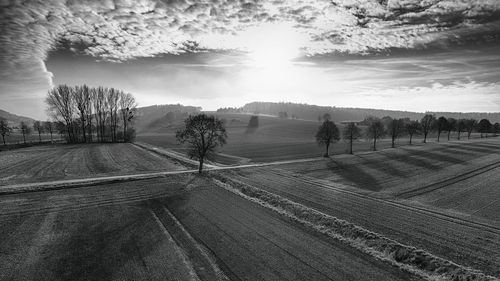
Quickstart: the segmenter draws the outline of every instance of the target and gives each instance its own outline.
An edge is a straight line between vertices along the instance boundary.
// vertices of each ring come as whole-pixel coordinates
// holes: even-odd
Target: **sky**
[[[46,119],[44,99],[49,89],[58,84],[103,86],[114,87],[133,94],[141,106],[157,104],[180,104],[198,106],[208,111],[223,107],[238,107],[253,101],[286,101],[330,106],[375,108],[424,112],[431,111],[500,112],[500,1],[496,0],[421,0],[274,0],[270,1],[228,0],[200,1],[176,0],[132,0],[84,1],[80,0],[0,1],[0,109],[38,119]]]

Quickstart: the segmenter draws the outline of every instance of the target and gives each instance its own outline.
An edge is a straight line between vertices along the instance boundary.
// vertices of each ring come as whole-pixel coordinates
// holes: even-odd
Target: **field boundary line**
[[[161,203],[153,201],[151,210],[155,215],[166,230],[176,230],[169,232],[177,245],[184,251],[187,256],[192,258],[191,263],[195,269],[197,276],[202,280],[213,280],[228,281],[230,280],[221,269],[220,269],[215,260],[201,244],[197,242],[171,212]],[[167,221],[162,220],[158,215],[159,212],[165,214]]]
[[[489,276],[478,270],[463,266],[429,253],[424,250],[403,244],[379,234],[353,224],[349,222],[321,212],[272,193],[242,182],[222,176],[212,179],[216,185],[228,191],[280,214],[316,231],[348,245],[362,252],[382,261],[427,280],[500,280],[493,276]]]
[[[150,209],[149,211],[160,228],[160,229],[167,238],[168,241],[174,245],[174,248],[177,255],[181,257],[183,263],[187,268],[189,273],[190,279],[190,280],[195,281],[200,281],[200,279],[198,275],[197,275],[191,262],[184,251],[182,249],[174,240],[173,238],[160,220],[154,211]]]

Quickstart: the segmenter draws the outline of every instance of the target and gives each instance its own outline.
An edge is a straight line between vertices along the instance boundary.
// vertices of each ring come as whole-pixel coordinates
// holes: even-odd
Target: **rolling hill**
[[[35,120],[31,118],[23,116],[19,116],[0,109],[0,118],[3,118],[7,120],[12,126],[16,126],[21,122],[33,123]]]

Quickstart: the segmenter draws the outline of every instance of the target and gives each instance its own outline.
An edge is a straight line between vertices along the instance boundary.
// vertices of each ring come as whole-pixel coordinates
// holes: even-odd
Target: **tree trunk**
[[[43,142],[42,141],[41,138],[41,134],[39,130],[38,134],[39,132],[39,143]]]
[[[424,132],[424,138],[423,143],[426,143],[427,134],[428,133]]]
[[[6,145],[5,138],[4,134],[3,136],[2,134],[3,144]]]
[[[199,170],[198,171],[200,175],[202,173],[203,161],[204,161],[202,156],[199,161]]]
[[[25,134],[24,130],[22,131],[23,135],[23,141],[25,145],[26,143]]]
[[[438,131],[438,136],[437,141],[439,142],[440,141],[440,137],[441,131]]]
[[[350,154],[353,154],[353,140],[351,136],[350,143]]]
[[[449,130],[448,133],[448,142],[450,140],[450,136],[451,130]]]
[[[460,140],[460,131],[458,131],[457,140]]]
[[[410,134],[410,138],[409,143],[411,146],[412,142],[412,138],[413,134]]]
[[[376,142],[377,138],[375,136],[374,138],[373,147],[373,151],[376,151]]]
[[[326,152],[324,156],[325,157],[329,157],[329,143],[327,143],[326,146]]]
[[[395,148],[395,140],[393,136],[391,146],[393,148]]]

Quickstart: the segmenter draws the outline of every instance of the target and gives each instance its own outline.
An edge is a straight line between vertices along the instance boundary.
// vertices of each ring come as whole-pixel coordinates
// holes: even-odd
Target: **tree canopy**
[[[326,119],[318,129],[316,136],[316,140],[319,145],[325,145],[326,147],[326,151],[324,155],[326,157],[330,156],[329,155],[329,146],[334,143],[340,140],[340,135],[339,130],[336,125],[331,121],[327,120]]]
[[[222,146],[226,143],[227,135],[223,121],[213,116],[209,116],[205,114],[190,115],[185,121],[185,126],[183,129],[176,131],[176,139],[180,144],[187,143],[188,147],[188,157],[199,160],[199,173],[202,173],[203,164],[205,159],[213,154],[218,146]]]

